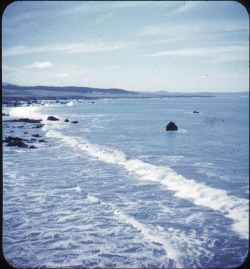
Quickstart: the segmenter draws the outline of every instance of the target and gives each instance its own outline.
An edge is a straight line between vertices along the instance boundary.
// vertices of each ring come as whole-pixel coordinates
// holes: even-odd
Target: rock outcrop
[[[18,147],[27,148],[28,146],[28,145],[24,143],[22,138],[16,137],[12,137],[10,136],[6,138],[5,141],[2,142],[7,142],[7,146],[14,146]]]
[[[33,134],[32,137],[41,137],[41,135],[37,134]]]
[[[59,121],[59,119],[53,116],[48,116],[47,120],[52,121]]]
[[[9,120],[5,122],[17,122],[32,123],[41,123],[42,120],[38,119],[40,120],[25,118],[21,118],[19,119]]]
[[[39,124],[34,127],[32,128],[41,128],[45,125],[43,124]]]
[[[33,145],[32,145],[30,146],[29,147],[29,148],[36,149],[37,149],[37,147]]]
[[[177,131],[178,129],[178,128],[175,123],[171,121],[171,122],[168,123],[166,127],[166,131]]]

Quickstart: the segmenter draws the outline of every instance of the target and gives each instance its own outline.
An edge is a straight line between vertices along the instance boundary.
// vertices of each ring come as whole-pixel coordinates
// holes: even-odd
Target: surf
[[[172,169],[168,167],[158,166],[147,163],[138,159],[128,159],[125,153],[121,151],[103,146],[89,143],[86,139],[75,137],[70,137],[65,135],[60,132],[53,130],[48,130],[45,136],[58,139],[73,149],[83,151],[96,160],[104,162],[108,164],[117,165],[133,175],[136,175],[137,180],[144,180],[153,181],[163,185],[168,191],[172,191],[177,198],[187,200],[198,206],[205,207],[219,212],[227,218],[232,220],[233,222],[231,229],[243,239],[248,239],[249,235],[249,223],[248,225],[249,214],[248,210],[249,204],[248,200],[230,195],[224,190],[214,188],[198,182],[193,179],[188,179],[177,173]]]

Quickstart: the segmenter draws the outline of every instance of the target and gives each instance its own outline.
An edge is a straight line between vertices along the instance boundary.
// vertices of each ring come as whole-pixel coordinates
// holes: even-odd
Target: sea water
[[[37,149],[7,147],[3,144],[3,254],[8,263],[15,267],[120,268],[226,268],[239,266],[247,258],[249,242],[249,112],[248,96],[224,96],[204,98],[99,99],[94,101],[82,100],[72,100],[65,104],[46,102],[44,106],[37,106],[6,108],[10,119],[26,117],[43,120],[44,127],[40,131],[47,143],[36,143]],[[28,138],[38,130],[27,123],[24,130],[19,123],[3,123],[3,134]],[[174,121],[179,129],[175,132],[166,132],[166,124],[170,121]],[[46,121],[49,115],[59,117],[59,121]],[[79,121],[78,125],[71,122]],[[194,109],[200,113],[193,113]],[[70,122],[63,122],[67,118]]]

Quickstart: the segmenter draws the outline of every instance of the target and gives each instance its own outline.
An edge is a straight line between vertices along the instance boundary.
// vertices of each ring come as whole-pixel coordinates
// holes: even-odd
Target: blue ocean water
[[[43,119],[44,126],[40,132],[46,138],[47,143],[36,143],[37,149],[16,148],[3,146],[3,253],[7,261],[14,267],[121,268],[230,268],[238,266],[247,258],[249,242],[249,101],[248,96],[226,96],[221,97],[197,98],[105,99],[96,100],[92,103],[86,100],[72,100],[66,104],[45,102],[44,106],[5,108],[12,118],[26,117]],[[27,123],[24,129],[19,127],[20,123],[3,123],[3,136],[14,135],[29,138],[38,131]],[[165,126],[170,121],[174,121],[179,128],[177,132],[165,132]],[[49,115],[57,116],[61,121],[52,122],[46,120]],[[78,124],[70,123],[77,120]],[[193,113],[194,109],[200,113]],[[66,118],[71,122],[64,122]]]

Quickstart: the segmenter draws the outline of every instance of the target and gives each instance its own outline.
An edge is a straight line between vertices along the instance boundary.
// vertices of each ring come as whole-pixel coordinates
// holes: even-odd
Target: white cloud
[[[173,10],[173,13],[178,13],[183,14],[181,13],[189,12],[189,11],[201,6],[204,3],[200,3],[200,1],[195,2],[191,1],[183,1],[185,2],[180,2],[180,6],[177,9]]]
[[[41,53],[72,53],[86,53],[99,52],[110,51],[121,50],[130,48],[135,44],[132,42],[125,42],[121,41],[107,42],[95,41],[91,41],[89,42],[74,43],[64,44],[56,44],[38,47],[19,46],[3,49],[2,53],[3,57],[8,57],[20,55],[25,55]]]
[[[202,26],[203,25],[193,24],[194,25],[190,24],[185,25],[169,23],[166,23],[162,24],[150,25],[145,27],[140,31],[139,35],[144,36],[167,36],[171,37],[175,36],[183,35],[192,34],[196,32],[201,32],[204,30]]]
[[[197,23],[190,22],[184,25],[176,23],[168,23],[149,25],[141,29],[139,33],[140,36],[149,36],[176,37],[184,39],[191,35],[192,37],[195,34],[206,36],[208,34],[222,32],[226,32],[249,31],[249,25],[244,21],[238,21],[237,23],[231,20],[215,21],[211,20],[212,21],[197,24]]]
[[[61,73],[57,75],[57,77],[62,78],[70,77],[68,76],[70,75],[65,73]]]
[[[164,1],[97,1],[89,2],[85,1],[84,3],[80,3],[73,7],[71,7],[70,3],[65,9],[60,12],[56,14],[60,16],[70,15],[74,15],[86,13],[96,12],[96,10],[105,11],[124,9],[129,8],[138,8],[148,6],[159,7],[161,8],[165,6],[165,5]],[[168,5],[172,4],[170,2],[166,4]]]
[[[208,58],[209,56],[209,62],[238,61],[248,61],[249,57],[249,54],[248,47],[244,46],[222,46],[220,47],[213,47],[199,48],[177,49],[168,50],[154,53],[148,54],[145,56],[158,57],[197,57]]]
[[[46,61],[42,62],[34,62],[33,64],[25,66],[27,68],[36,68],[40,69],[49,68],[53,66],[49,61]]]

